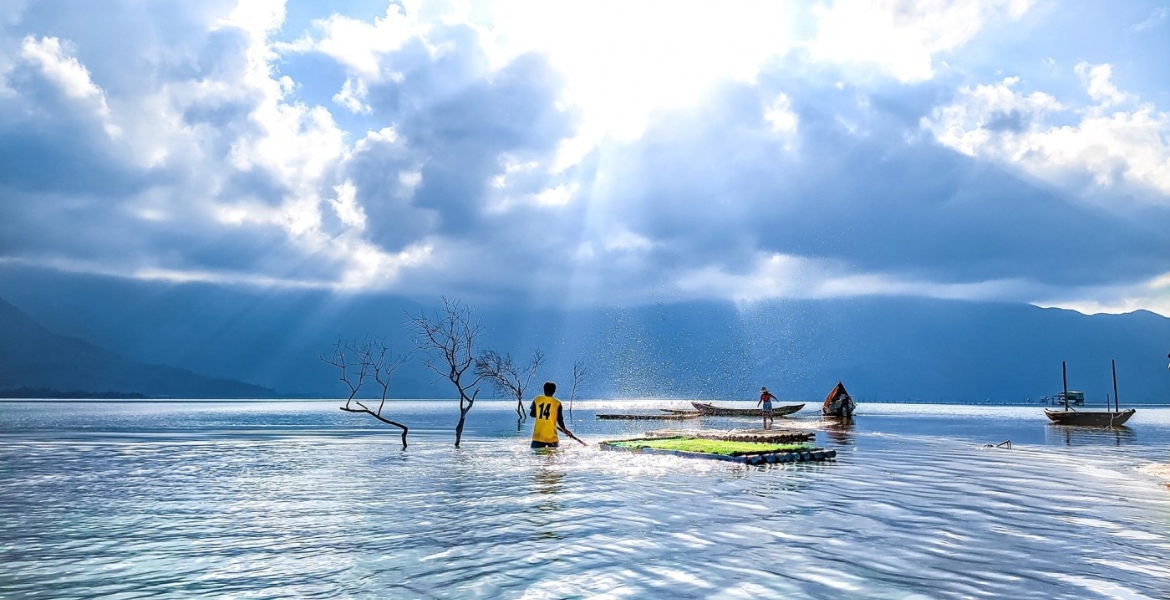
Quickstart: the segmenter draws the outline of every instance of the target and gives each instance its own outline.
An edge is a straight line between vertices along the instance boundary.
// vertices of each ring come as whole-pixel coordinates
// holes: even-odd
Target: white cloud
[[[1147,30],[1155,28],[1166,20],[1170,15],[1170,8],[1166,7],[1160,7],[1155,9],[1151,15],[1144,21],[1134,26],[1134,30],[1138,32],[1143,32]]]
[[[1020,94],[1013,89],[1020,81],[1018,77],[1010,77],[997,84],[979,86],[961,89],[959,102],[933,110],[933,118],[923,122],[934,132],[937,139],[945,145],[971,156],[989,147],[997,145],[1006,146],[1018,135],[1020,129],[1031,130],[1037,127],[1036,122],[1042,122],[1047,114],[1064,108],[1055,98],[1042,92],[1034,92],[1028,95]]]
[[[364,80],[347,77],[347,78],[341,90],[333,96],[332,100],[337,104],[344,107],[354,114],[369,114],[372,110],[371,106],[365,103],[368,91]]]
[[[392,2],[388,6],[384,16],[375,18],[372,23],[336,14],[313,22],[323,33],[320,39],[305,38],[293,44],[280,44],[275,47],[281,51],[317,51],[332,57],[363,79],[379,80],[383,75],[383,56],[398,49],[411,38],[424,36],[428,27],[417,18],[419,13],[417,2],[406,2],[404,7]]]
[[[1098,102],[1102,109],[1125,101],[1127,97],[1125,93],[1121,92],[1112,82],[1112,68],[1110,64],[1091,65],[1082,61],[1075,66],[1075,72],[1080,76],[1086,87],[1087,92],[1092,99]]]
[[[655,243],[649,239],[643,236],[624,228],[619,228],[606,235],[603,246],[606,251],[613,252],[641,252],[646,251],[654,247]]]
[[[103,114],[108,114],[105,95],[99,87],[92,82],[90,72],[75,58],[66,54],[59,39],[54,37],[45,37],[38,40],[32,36],[26,36],[23,41],[21,47],[24,58],[38,65],[45,76],[56,84],[68,97],[91,100],[98,104]]]
[[[361,230],[365,229],[366,223],[366,216],[364,210],[356,201],[356,188],[350,180],[334,187],[336,198],[329,200],[338,217],[346,225]]]
[[[890,295],[902,295],[946,299],[1027,301],[1042,291],[1049,291],[1049,287],[1018,279],[1007,279],[953,283],[935,282],[880,272],[858,272],[839,261],[777,253],[759,253],[750,270],[743,272],[729,272],[722,267],[709,265],[685,272],[675,280],[675,286],[683,293],[701,298],[731,299],[738,302],[754,302],[771,299],[814,299]]]
[[[543,206],[562,206],[568,204],[572,199],[578,187],[576,183],[568,185],[561,184],[538,192],[535,196],[536,203]]]
[[[347,238],[347,243],[334,247],[343,266],[341,275],[333,286],[336,289],[361,291],[392,288],[397,284],[404,269],[413,269],[432,264],[434,259],[434,245],[428,242],[413,244],[396,253],[388,253],[374,245],[359,239]]]
[[[792,111],[790,101],[788,96],[782,93],[776,97],[772,103],[765,108],[764,115],[765,120],[771,125],[773,132],[789,135],[795,135],[799,120],[798,116]]]
[[[66,96],[84,102],[102,119],[106,133],[112,136],[120,135],[121,129],[109,122],[110,112],[105,92],[92,81],[90,72],[76,57],[70,56],[57,37],[44,37],[39,40],[32,36],[26,36],[21,45],[21,54],[24,59],[36,65],[44,76],[58,87]]]
[[[828,6],[819,4],[814,8],[819,24],[815,38],[807,44],[813,60],[875,67],[901,81],[910,83],[932,79],[934,75],[933,61],[936,54],[952,51],[968,42],[988,24],[1003,19],[1018,19],[1030,8],[1031,0],[839,0]]]
[[[1088,94],[1099,103],[1080,110],[1071,109],[1046,94],[1036,92],[1026,95],[1012,89],[1020,80],[1009,78],[998,84],[961,89],[954,103],[937,109],[922,123],[943,144],[969,155],[1014,165],[1043,180],[1081,191],[1119,188],[1146,196],[1153,192],[1155,202],[1170,202],[1170,115],[1157,110],[1152,104],[1144,104],[1130,110],[1108,111],[1115,103],[1125,101],[1129,96],[1116,88],[1109,79],[1111,71],[1108,65],[1089,66],[1081,64],[1076,69],[1084,78]],[[1051,123],[1057,117],[1079,120],[1071,125],[1058,125]]]

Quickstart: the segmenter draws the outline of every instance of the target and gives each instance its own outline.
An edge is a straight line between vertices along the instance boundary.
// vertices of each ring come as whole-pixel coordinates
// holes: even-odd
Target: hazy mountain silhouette
[[[207,378],[181,368],[143,364],[127,360],[114,353],[75,338],[54,334],[7,301],[0,298],[0,392],[24,389],[41,396],[53,391],[63,392],[63,396],[75,397],[92,395],[105,397],[122,395],[156,397],[199,398],[264,398],[276,396],[272,389],[231,380]]]
[[[764,384],[784,399],[817,400],[840,380],[861,400],[922,401],[1023,401],[1061,390],[1061,360],[1069,361],[1069,388],[1085,391],[1089,403],[1102,404],[1111,393],[1110,359],[1117,359],[1121,403],[1170,402],[1170,372],[1166,368],[1166,353],[1170,348],[1170,319],[1144,311],[1121,315],[1092,315],[1027,305],[887,297],[870,297],[840,300],[776,301],[747,306],[710,302],[578,310],[476,304],[485,325],[482,345],[524,360],[536,348],[549,357],[537,378],[557,380],[566,396],[573,360],[584,358],[592,374],[579,397],[750,398]],[[285,394],[336,397],[343,391],[335,372],[318,359],[338,337],[383,336],[398,352],[414,349],[403,323],[405,312],[417,313],[425,308],[411,299],[384,295],[341,295],[320,291],[261,291],[196,284],[180,285],[0,270],[0,283],[9,298],[52,329],[110,349],[132,361],[161,363],[220,378],[255,382]],[[450,385],[425,369],[418,355],[396,373],[390,395],[411,398],[450,398]],[[5,356],[2,371],[9,373],[15,363]]]

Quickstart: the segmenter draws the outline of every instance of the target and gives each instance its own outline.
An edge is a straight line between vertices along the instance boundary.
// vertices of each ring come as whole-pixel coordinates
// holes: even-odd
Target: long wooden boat
[[[718,407],[709,403],[691,402],[692,406],[704,416],[727,416],[762,417],[762,409],[758,408],[745,409],[743,408],[732,408]],[[794,405],[777,406],[772,409],[772,416],[783,416],[797,412],[803,408],[806,404],[798,404]]]
[[[1125,423],[1136,411],[1135,409],[1127,409],[1123,411],[1097,411],[1051,410],[1045,409],[1046,416],[1056,424],[1067,425],[1108,427],[1119,426]]]
[[[602,420],[684,420],[698,418],[703,415],[697,411],[691,411],[679,414],[665,413],[654,413],[650,414],[642,413],[600,413],[596,414],[596,418]]]

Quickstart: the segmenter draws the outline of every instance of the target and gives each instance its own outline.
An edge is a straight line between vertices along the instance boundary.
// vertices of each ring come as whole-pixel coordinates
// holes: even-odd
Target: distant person
[[[561,402],[553,396],[556,390],[556,384],[552,382],[546,382],[543,386],[544,394],[535,397],[530,406],[530,416],[535,417],[531,444],[531,448],[540,448],[559,447],[558,429],[569,437],[583,444],[564,424]]]
[[[761,387],[760,393],[760,398],[756,406],[762,406],[763,429],[770,429],[773,422],[772,405],[772,401],[777,398],[768,391],[766,387]]]

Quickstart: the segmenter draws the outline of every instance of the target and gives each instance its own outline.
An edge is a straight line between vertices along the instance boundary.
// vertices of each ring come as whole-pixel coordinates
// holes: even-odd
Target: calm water
[[[395,431],[361,415],[342,413],[335,402],[231,403],[0,403],[0,597],[5,598],[432,598],[751,598],[783,596],[805,598],[1170,598],[1170,492],[1148,466],[1170,461],[1170,408],[1142,408],[1123,430],[1078,430],[1048,425],[1039,408],[863,405],[852,427],[826,430],[814,415],[776,421],[817,430],[817,443],[839,450],[835,464],[752,467],[713,461],[604,452],[575,445],[541,455],[530,450],[508,402],[481,402],[471,411],[462,450],[453,449],[454,401],[401,402],[387,412],[413,427],[408,451],[401,451]],[[597,421],[593,413],[633,407],[651,409],[680,402],[577,402],[572,428],[592,443],[671,423]],[[755,420],[708,419],[701,425],[718,428],[755,426]],[[1012,450],[983,448],[1010,439]]]

